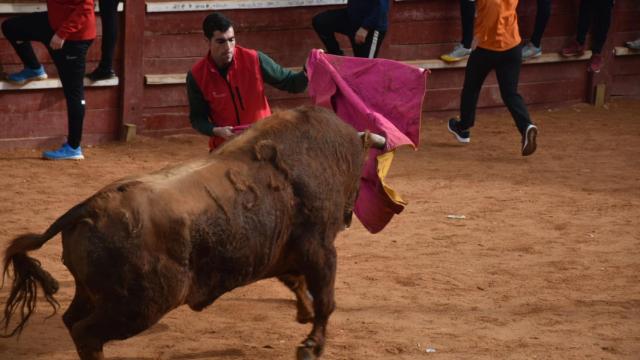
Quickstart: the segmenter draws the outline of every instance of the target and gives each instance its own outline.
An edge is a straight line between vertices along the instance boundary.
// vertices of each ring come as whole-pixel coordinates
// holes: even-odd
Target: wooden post
[[[594,106],[597,107],[601,107],[607,102],[605,101],[606,95],[606,84],[602,83],[595,86]]]
[[[144,77],[143,70],[143,53],[145,18],[145,1],[124,1],[124,15],[120,18],[124,20],[123,33],[124,37],[123,54],[123,77],[121,89],[121,139],[128,141],[132,139],[131,134],[132,125],[135,133],[135,128],[141,128],[143,105]]]

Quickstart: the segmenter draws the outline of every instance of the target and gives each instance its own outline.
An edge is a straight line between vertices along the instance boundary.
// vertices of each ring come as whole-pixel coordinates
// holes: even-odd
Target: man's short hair
[[[229,19],[220,13],[214,12],[206,17],[203,22],[203,32],[207,39],[211,39],[215,31],[226,32],[233,24],[230,19]]]

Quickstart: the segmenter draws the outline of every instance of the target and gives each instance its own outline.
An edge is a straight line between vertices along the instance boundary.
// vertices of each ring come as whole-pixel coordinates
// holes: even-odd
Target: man
[[[460,8],[462,31],[462,41],[454,47],[454,48],[450,53],[442,55],[440,58],[444,61],[452,63],[466,59],[471,53],[471,49],[473,40],[474,26],[473,27],[476,8],[475,0],[460,0]]]
[[[478,41],[477,47],[471,54],[467,64],[464,83],[461,98],[460,120],[450,119],[448,123],[448,129],[460,143],[470,143],[470,128],[474,126],[476,106],[483,83],[490,71],[495,69],[502,99],[510,111],[522,138],[521,155],[528,156],[535,152],[536,148],[537,127],[533,124],[523,100],[517,91],[522,55],[521,39],[519,34],[516,11],[518,0],[477,0],[477,17],[475,25],[475,36]]]
[[[522,57],[524,61],[541,56],[542,54],[541,40],[551,14],[551,0],[537,0],[537,8],[535,20],[534,30],[530,40],[522,49]]]
[[[43,67],[38,60],[32,48],[31,41],[40,41],[46,46],[58,71],[66,100],[68,119],[68,133],[67,142],[57,150],[43,152],[43,158],[57,160],[78,160],[84,158],[80,145],[85,110],[84,89],[83,81],[87,51],[96,35],[96,29],[93,0],[47,0],[47,12],[33,13],[10,18],[2,23],[2,32],[14,48],[23,63],[24,67],[21,71],[8,75],[6,80],[21,84],[34,80],[46,79],[47,75]]]
[[[296,73],[282,67],[262,52],[237,46],[232,22],[221,13],[212,13],[206,17],[203,23],[203,31],[207,41],[209,50],[206,56],[196,63],[189,72],[186,80],[190,111],[190,120],[193,128],[199,132],[210,137],[209,146],[211,151],[228,139],[234,136],[234,128],[245,127],[271,114],[270,108],[264,92],[264,82],[279,89],[294,93],[302,92],[306,89],[308,81],[304,71]]]
[[[604,65],[604,61],[601,53],[606,41],[611,22],[613,7],[616,0],[581,0],[579,9],[576,40],[561,50],[561,55],[567,57],[582,56],[585,50],[586,36],[593,21],[591,51],[592,49],[592,56],[587,67],[587,71],[595,73],[600,72]]]
[[[119,0],[99,0],[99,6],[102,28],[101,56],[98,66],[90,73],[85,76],[91,80],[96,81],[110,79],[116,77],[113,67],[113,59],[117,40],[118,24],[118,13],[117,11]]]
[[[335,33],[345,34],[350,40],[355,57],[372,58],[376,57],[386,33],[388,25],[388,0],[348,0],[346,8],[326,11],[315,16],[312,21],[313,27],[326,48],[327,53],[335,55],[344,55],[335,37]]]

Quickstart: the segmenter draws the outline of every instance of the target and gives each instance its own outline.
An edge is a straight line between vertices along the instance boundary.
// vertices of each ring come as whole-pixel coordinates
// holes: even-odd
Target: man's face
[[[216,31],[215,30],[209,42],[210,50],[212,59],[218,68],[225,68],[230,64],[234,56],[235,42],[235,36],[233,27],[230,27],[226,32]]]

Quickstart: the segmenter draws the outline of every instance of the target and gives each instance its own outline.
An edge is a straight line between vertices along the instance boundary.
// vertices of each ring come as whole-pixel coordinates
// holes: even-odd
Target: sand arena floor
[[[358,222],[337,238],[339,262],[336,289],[337,308],[330,320],[325,359],[640,359],[640,100],[619,100],[600,110],[584,104],[535,109],[531,113],[540,126],[539,151],[528,159],[519,156],[519,137],[505,109],[480,113],[470,145],[458,145],[446,131],[445,116],[425,116],[420,151],[400,150],[388,181],[411,203],[381,234],[369,235]],[[266,280],[227,294],[200,314],[181,306],[146,332],[125,341],[108,343],[104,354],[111,359],[294,359],[294,347],[305,338],[311,326],[296,324],[293,295],[275,280]],[[23,232],[42,231],[57,217],[110,182],[127,175],[143,173],[206,153],[206,138],[184,135],[155,139],[139,137],[136,141],[85,148],[86,161],[77,162],[52,162],[39,160],[39,150],[0,151],[0,245],[3,249],[12,237]],[[20,339],[0,339],[0,359],[36,359],[59,360],[77,358],[74,346],[60,318],[74,294],[73,280],[61,261],[61,243],[59,235],[33,254],[62,284],[57,296],[63,311],[45,321],[51,307],[42,302]],[[8,294],[6,285],[0,292],[0,304],[4,307]],[[464,215],[466,219],[449,219],[448,215]]]

